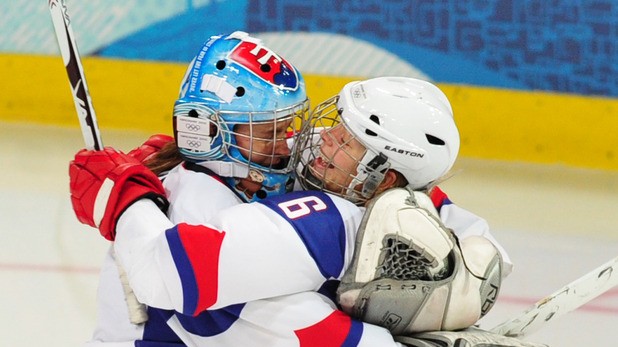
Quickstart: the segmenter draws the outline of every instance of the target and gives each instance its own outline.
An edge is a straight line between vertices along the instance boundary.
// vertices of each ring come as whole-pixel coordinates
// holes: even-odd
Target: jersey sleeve
[[[184,341],[191,341],[191,346],[280,346],[361,347],[401,347],[386,329],[356,320],[337,309],[333,302],[326,297],[314,292],[309,291],[300,293],[253,301],[246,303],[241,311],[230,312],[225,316],[209,317],[208,324],[188,324],[177,316],[171,319],[170,325]],[[229,324],[230,316],[234,319],[233,324]],[[200,315],[211,313],[211,310]],[[221,326],[226,329],[221,331]]]
[[[436,208],[439,211],[440,217],[445,226],[451,229],[460,238],[464,238],[475,235],[482,236],[491,241],[501,254],[503,261],[503,278],[512,272],[513,265],[508,254],[491,233],[489,225],[486,220],[471,212],[453,203],[446,194],[440,188],[436,187],[430,192],[430,197]]]
[[[117,223],[117,237],[113,245],[118,262],[124,269],[127,274],[130,286],[140,302],[151,306],[163,309],[173,309],[173,301],[167,285],[170,281],[170,276],[175,276],[172,272],[164,273],[158,260],[158,239],[165,230],[174,226],[150,199],[143,199],[134,203],[122,214]]]
[[[252,325],[257,326],[264,331],[270,331],[272,335],[284,338],[288,333],[293,334],[292,339],[296,342],[288,345],[334,347],[371,347],[375,346],[388,347],[403,346],[394,340],[389,331],[384,328],[356,320],[336,308],[332,301],[314,292],[306,292],[291,295],[252,302],[243,313],[241,318]]]
[[[328,195],[316,192],[298,192],[283,198],[261,203],[243,204],[223,210],[207,225],[171,224],[161,212],[155,217],[154,206],[142,201],[130,207],[119,220],[118,227],[117,252],[122,254],[122,262],[127,268],[131,285],[140,301],[154,307],[173,309],[186,315],[196,315],[205,310],[277,296],[319,289],[326,280],[340,278],[352,251],[354,234],[361,216],[360,210],[356,213],[340,213],[341,203],[335,204]]]

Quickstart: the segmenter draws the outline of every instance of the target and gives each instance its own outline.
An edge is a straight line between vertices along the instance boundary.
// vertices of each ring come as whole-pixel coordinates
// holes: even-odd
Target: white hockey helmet
[[[452,108],[447,98],[439,88],[428,82],[418,79],[403,77],[380,77],[361,81],[348,83],[337,96],[325,101],[314,109],[308,127],[301,136],[301,144],[297,149],[306,153],[297,157],[300,162],[297,168],[300,182],[307,189],[323,189],[304,167],[311,163],[312,158],[319,155],[320,137],[316,135],[321,127],[341,122],[350,133],[366,148],[366,152],[356,169],[357,173],[344,194],[331,192],[360,203],[371,197],[382,180],[387,169],[396,170],[405,177],[410,187],[416,190],[425,189],[449,171],[453,165],[458,154],[460,143],[459,133],[453,118]],[[355,188],[362,183],[362,189]]]

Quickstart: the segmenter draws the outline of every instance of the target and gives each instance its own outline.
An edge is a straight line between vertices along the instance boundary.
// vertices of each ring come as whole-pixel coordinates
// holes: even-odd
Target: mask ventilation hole
[[[375,115],[371,115],[369,118],[370,120],[379,125],[380,125],[380,123],[379,118]],[[374,132],[368,129],[366,129],[365,132],[367,135],[372,136],[376,136],[378,135]]]
[[[216,67],[218,70],[222,70],[224,69],[226,65],[225,61],[221,60],[220,60],[216,62]]]
[[[429,134],[426,134],[426,137],[429,143],[434,145],[443,146],[445,145],[445,142],[441,139],[436,137]]]

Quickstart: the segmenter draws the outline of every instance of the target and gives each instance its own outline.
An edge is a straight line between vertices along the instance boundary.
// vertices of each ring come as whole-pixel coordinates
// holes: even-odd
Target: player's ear
[[[389,169],[386,172],[382,181],[378,186],[374,195],[375,196],[376,196],[381,193],[390,188],[397,187],[398,177],[397,172],[393,170]]]

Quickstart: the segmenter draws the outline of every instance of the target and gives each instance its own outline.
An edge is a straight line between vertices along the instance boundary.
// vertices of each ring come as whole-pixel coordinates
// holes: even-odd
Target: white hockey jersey
[[[112,257],[104,263],[99,294],[100,320],[91,346],[235,346],[239,345],[274,346],[399,346],[386,329],[356,321],[336,309],[334,298],[337,282],[347,267],[353,252],[354,238],[363,211],[347,201],[318,192],[296,192],[250,204],[243,204],[216,175],[188,170],[180,165],[168,175],[164,182],[171,204],[168,220],[149,200],[139,201],[128,209],[119,220],[115,251],[129,275],[131,285],[140,301],[149,305],[149,321],[143,326],[131,326]],[[435,189],[431,196],[446,226],[451,227],[460,237],[483,235],[494,241],[484,220],[452,204],[440,189]],[[500,247],[508,271],[511,263]]]

